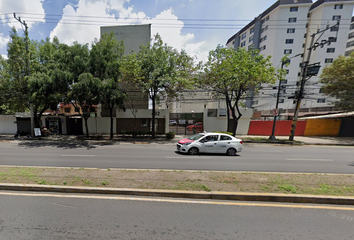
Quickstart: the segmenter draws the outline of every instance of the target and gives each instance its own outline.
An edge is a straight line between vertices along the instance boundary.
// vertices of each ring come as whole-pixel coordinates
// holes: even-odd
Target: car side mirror
[[[205,143],[206,142],[205,139],[202,139],[198,142]]]

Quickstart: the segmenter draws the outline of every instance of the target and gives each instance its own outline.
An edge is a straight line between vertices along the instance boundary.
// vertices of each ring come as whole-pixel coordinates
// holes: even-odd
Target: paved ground
[[[305,144],[326,145],[343,145],[354,146],[354,137],[339,137],[317,136],[295,136],[294,140],[301,142]],[[181,139],[189,137],[185,135],[176,135],[174,139],[167,140],[165,137],[158,137],[154,140],[147,137],[143,138],[137,138],[135,139],[127,137],[119,137],[115,136],[113,141],[126,141],[137,142],[160,143],[174,143]],[[61,140],[65,141],[78,140],[89,140],[82,136],[56,135],[41,138],[40,140]],[[265,142],[265,140],[268,140],[269,136],[242,135],[237,135],[238,138],[243,139],[248,142]],[[108,134],[101,136],[90,136],[90,140],[103,141],[109,140]],[[0,135],[0,141],[9,141],[14,140],[13,135],[4,135]],[[281,141],[288,140],[289,136],[276,136],[276,139]],[[17,140],[31,140],[24,136],[23,136]],[[272,141],[267,141],[267,143],[272,143]]]

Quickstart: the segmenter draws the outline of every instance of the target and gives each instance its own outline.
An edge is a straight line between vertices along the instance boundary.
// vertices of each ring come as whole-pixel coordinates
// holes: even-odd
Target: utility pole
[[[17,19],[16,14],[17,13],[13,13],[14,18],[22,24],[25,28],[24,33],[25,31],[26,47],[26,52],[27,70],[27,75],[29,78],[30,74],[30,61],[29,44],[28,27],[26,22],[21,20],[21,19],[19,16]],[[31,136],[33,139],[34,135],[34,123],[33,104],[34,103],[30,102],[30,108],[31,114],[30,112],[31,118]]]
[[[318,74],[320,67],[319,63],[312,64],[310,65],[309,63],[312,51],[315,51],[317,47],[321,47],[322,49],[325,44],[330,45],[331,43],[336,41],[337,37],[329,37],[328,40],[323,40],[319,43],[318,41],[325,31],[329,30],[329,29],[338,27],[339,29],[339,19],[336,24],[332,26],[327,25],[326,29],[317,32],[312,34],[311,36],[311,40],[310,47],[306,50],[308,50],[308,53],[306,61],[302,63],[302,72],[301,77],[300,88],[298,93],[295,97],[296,101],[296,105],[293,120],[291,127],[291,132],[289,138],[290,141],[293,141],[294,139],[298,116],[301,104],[301,101],[303,97],[304,93],[304,89],[306,81],[313,76]],[[315,41],[315,37],[317,34],[321,34],[321,36]],[[338,30],[337,33],[338,35]],[[308,77],[307,79],[305,78]]]
[[[274,133],[275,135],[275,130],[277,118],[278,117],[280,113],[278,107],[280,95],[281,85],[281,81],[284,79],[279,79],[278,89],[277,94],[276,105],[275,109],[278,111],[278,115],[274,116],[272,132],[270,137],[269,138],[270,140],[274,140],[276,139]],[[281,64],[281,74],[283,71],[284,65],[286,65],[290,59],[294,58],[298,56],[300,56],[303,54],[298,54],[290,58],[283,57]],[[285,58],[287,59],[284,59]]]

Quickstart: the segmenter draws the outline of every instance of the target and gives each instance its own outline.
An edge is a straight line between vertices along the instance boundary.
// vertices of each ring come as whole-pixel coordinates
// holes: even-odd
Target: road
[[[101,146],[84,143],[57,143],[55,144],[43,142],[12,142],[0,142],[0,165],[33,166],[74,167],[109,168],[150,169],[206,170],[235,171],[287,172],[341,173],[354,173],[354,147],[328,146],[300,146],[257,144],[244,144],[244,149],[238,156],[210,155],[206,155],[192,156],[180,154],[175,151],[175,144],[137,144],[125,143],[114,145],[105,145]]]
[[[219,239],[271,239],[275,240],[294,239],[352,239],[354,232],[354,206],[339,206],[259,203],[219,201],[213,201],[147,198],[135,198],[122,196],[106,195],[95,196],[82,194],[78,195],[47,193],[36,193],[0,192],[0,239],[126,239]]]

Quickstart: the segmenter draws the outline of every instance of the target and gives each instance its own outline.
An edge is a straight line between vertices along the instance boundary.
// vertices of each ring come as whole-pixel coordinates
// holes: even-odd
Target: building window
[[[294,40],[292,39],[286,39],[285,43],[288,44],[293,44]]]
[[[284,54],[291,54],[292,53],[292,49],[285,49],[284,52]]]
[[[208,109],[207,116],[210,117],[217,117],[217,109]]]
[[[330,28],[330,30],[331,32],[336,31],[340,30],[339,29],[339,26],[337,25],[333,26]]]
[[[306,32],[304,35],[304,38],[308,37],[307,36]]]
[[[325,103],[325,98],[319,98],[321,99],[317,99],[317,103]]]
[[[296,22],[297,20],[297,18],[295,17],[291,18],[289,18],[288,21],[290,23]]]
[[[319,93],[323,93],[324,92],[323,88],[320,88],[319,91]]]
[[[258,100],[254,100],[253,102],[252,100],[252,105],[257,105],[259,101]]]
[[[334,9],[343,9],[343,4],[335,4],[334,7]]]
[[[268,21],[269,19],[269,14],[265,19],[265,21]]]
[[[346,47],[348,48],[352,46],[354,46],[354,41],[351,41],[347,43]]]
[[[244,40],[241,44],[241,47],[243,47],[247,44],[246,43]]]
[[[260,39],[260,42],[262,42],[266,40],[267,39],[267,35],[263,37]]]
[[[288,30],[287,28],[287,33],[295,33],[295,28],[289,28]]]
[[[282,85],[287,84],[288,80],[284,79],[286,80],[282,80],[281,83]]]
[[[325,63],[332,63],[333,62],[333,58],[326,58],[325,61]]]
[[[354,24],[351,24],[350,26],[350,30],[354,29]]]
[[[298,11],[298,7],[290,7],[290,12],[297,12]]]
[[[278,103],[284,103],[284,99],[279,99]]]
[[[254,47],[254,45],[252,44],[248,46],[248,50],[255,48]]]
[[[242,34],[241,38],[242,40],[246,38],[246,33]]]
[[[289,74],[289,69],[286,69],[286,74]]]
[[[266,45],[265,45],[261,47],[260,46],[260,51],[265,50],[266,49]]]
[[[335,48],[327,48],[327,53],[334,53],[335,52]]]
[[[353,32],[348,35],[348,39],[350,39],[354,37],[354,32]]]
[[[353,51],[354,53],[354,50],[350,50],[345,52],[345,56],[349,56]]]
[[[250,34],[254,33],[254,27],[250,29]]]
[[[249,36],[249,42],[252,42],[254,37],[255,36],[251,36],[250,38]]]
[[[341,15],[334,15],[332,18],[332,20],[340,20],[341,19]]]
[[[261,32],[267,31],[268,27],[268,25],[266,26],[263,28],[262,28]]]
[[[65,113],[70,113],[70,108],[65,108]]]

